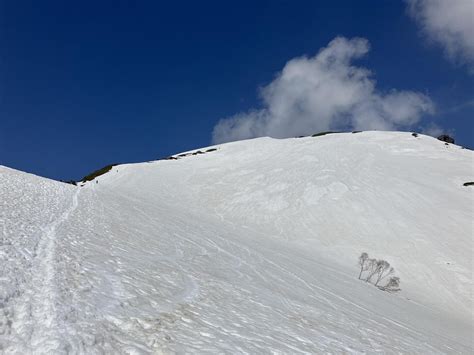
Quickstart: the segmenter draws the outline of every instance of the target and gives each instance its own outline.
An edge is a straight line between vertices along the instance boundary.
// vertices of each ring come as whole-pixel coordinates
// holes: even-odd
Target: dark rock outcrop
[[[454,144],[455,142],[455,140],[451,137],[449,135],[443,134],[444,135],[440,135],[437,139],[444,142]]]

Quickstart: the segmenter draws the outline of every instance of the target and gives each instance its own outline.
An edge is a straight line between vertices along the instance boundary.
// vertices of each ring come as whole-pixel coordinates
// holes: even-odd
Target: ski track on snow
[[[27,287],[25,294],[27,302],[23,302],[18,312],[18,318],[14,327],[18,329],[19,333],[25,333],[26,342],[32,350],[36,352],[47,353],[59,350],[62,343],[60,335],[58,334],[57,313],[57,286],[55,282],[56,270],[56,263],[55,259],[56,255],[57,244],[61,236],[56,233],[58,229],[69,217],[72,212],[77,208],[80,190],[78,187],[72,198],[72,202],[69,208],[65,211],[53,222],[45,228],[43,234],[37,247],[36,256],[32,265],[33,275],[31,282]]]

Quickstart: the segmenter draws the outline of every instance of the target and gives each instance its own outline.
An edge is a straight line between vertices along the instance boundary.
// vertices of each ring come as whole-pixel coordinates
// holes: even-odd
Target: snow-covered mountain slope
[[[0,167],[0,213],[2,228],[0,255],[0,351],[7,353],[299,353],[303,352],[472,353],[473,313],[473,187],[462,184],[474,180],[473,152],[426,136],[413,137],[410,133],[366,132],[280,140],[265,138],[219,145],[215,151],[168,160],[119,166],[79,188]],[[358,279],[357,259],[364,250],[369,256],[389,260],[401,280],[401,292],[386,293]]]

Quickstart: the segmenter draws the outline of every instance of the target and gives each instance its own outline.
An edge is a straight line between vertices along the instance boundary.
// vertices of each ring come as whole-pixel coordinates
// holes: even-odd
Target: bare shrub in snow
[[[392,292],[400,291],[399,285],[400,287],[400,281],[399,277],[390,277],[390,278],[386,284],[387,285],[382,286],[378,286],[379,288],[380,289],[385,291]]]
[[[381,281],[390,275],[394,273],[394,268],[390,266],[390,265],[387,261],[383,260],[380,260],[381,264],[378,272],[376,276],[375,286],[379,286],[378,285],[380,282]]]
[[[358,263],[360,270],[358,278],[363,280],[362,276],[364,272],[368,272],[364,280],[369,283],[372,283],[380,289],[387,291],[399,291],[400,278],[391,276],[386,285],[380,287],[380,283],[388,277],[394,274],[395,270],[394,268],[390,266],[390,263],[386,261],[381,259],[379,260],[370,258],[366,252],[363,252],[359,257]]]
[[[368,270],[368,265],[369,267],[368,260],[368,254],[364,252],[360,255],[359,260],[359,268],[360,266],[359,280],[361,279],[362,273]]]
[[[380,271],[381,265],[381,260],[372,259],[368,259],[367,264],[368,262],[368,274],[365,280],[367,282],[371,282],[372,278]]]

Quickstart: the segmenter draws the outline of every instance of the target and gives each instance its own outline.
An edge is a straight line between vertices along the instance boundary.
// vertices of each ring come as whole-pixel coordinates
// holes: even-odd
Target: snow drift
[[[473,152],[426,136],[397,132],[362,132],[280,140],[263,138],[220,145],[205,154],[186,154],[176,159],[115,166],[109,172],[77,188],[0,166],[0,351],[7,353],[231,353],[399,352],[422,353],[472,353],[473,188],[462,184],[473,180]],[[401,280],[401,292],[386,293],[358,279],[357,259],[362,252],[391,262]]]

